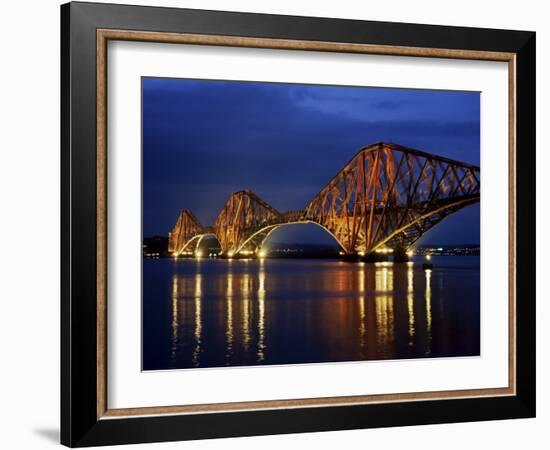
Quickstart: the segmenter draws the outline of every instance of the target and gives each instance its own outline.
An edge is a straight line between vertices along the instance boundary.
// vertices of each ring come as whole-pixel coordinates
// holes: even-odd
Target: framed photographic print
[[[70,2],[61,8],[62,99],[62,444],[84,446],[530,417],[535,416],[535,33],[527,32]]]

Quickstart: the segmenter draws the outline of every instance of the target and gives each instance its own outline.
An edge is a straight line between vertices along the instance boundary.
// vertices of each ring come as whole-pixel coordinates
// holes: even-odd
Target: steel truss
[[[376,143],[360,150],[301,211],[289,211],[282,214],[248,189],[231,194],[211,229],[203,227],[189,210],[183,210],[170,234],[169,251],[176,254],[182,253],[194,237],[211,232],[219,239],[223,254],[228,256],[257,254],[267,236],[277,227],[291,223],[316,223],[334,236],[345,253],[367,255],[381,248],[397,251],[405,251],[426,232],[449,215],[480,200],[480,167],[394,144]]]

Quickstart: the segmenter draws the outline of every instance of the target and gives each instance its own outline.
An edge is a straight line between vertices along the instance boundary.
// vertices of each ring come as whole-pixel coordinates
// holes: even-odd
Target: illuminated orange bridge
[[[323,228],[333,236],[340,245],[342,253],[348,255],[366,256],[376,252],[391,252],[402,255],[426,232],[449,215],[480,200],[480,167],[394,144],[376,143],[360,150],[320,191],[302,210],[279,212],[248,189],[231,194],[212,227],[204,227],[190,210],[182,210],[169,236],[169,250],[174,256],[195,254],[203,238],[214,235],[221,245],[221,254],[228,257],[247,256],[261,256],[262,245],[272,231],[287,224],[312,223]]]

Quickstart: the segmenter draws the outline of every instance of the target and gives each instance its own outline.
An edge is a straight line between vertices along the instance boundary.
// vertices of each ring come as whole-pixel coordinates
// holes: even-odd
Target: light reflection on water
[[[143,352],[144,370],[265,364],[277,364],[412,358],[436,356],[466,356],[479,354],[479,259],[474,257],[459,262],[460,257],[446,257],[440,265],[434,260],[434,270],[423,270],[420,264],[401,264],[383,263],[371,264],[321,260],[252,260],[248,261],[202,260],[145,260],[143,294]]]
[[[226,303],[226,318],[227,316],[226,325],[226,343],[227,341],[225,357],[230,360],[232,355],[233,343],[233,277],[230,268],[227,275]],[[178,277],[174,274],[173,279],[177,280]]]

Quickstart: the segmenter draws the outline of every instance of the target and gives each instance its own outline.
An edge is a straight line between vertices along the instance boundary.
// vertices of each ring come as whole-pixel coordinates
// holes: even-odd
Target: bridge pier
[[[243,259],[260,259],[257,254],[254,253],[246,254],[239,253],[235,254],[222,253],[218,255],[218,258],[223,259],[230,259],[234,260]]]
[[[393,262],[398,263],[404,263],[409,261],[409,258],[405,249],[403,248],[395,248],[393,254]]]
[[[380,253],[373,252],[369,254],[364,256],[359,257],[359,260],[363,262],[372,263],[381,262],[385,262],[389,261],[389,255]]]
[[[347,254],[342,256],[343,261],[357,262],[357,261],[369,263],[385,262],[392,261],[396,263],[404,263],[409,261],[409,257],[406,250],[397,248],[391,253],[381,253],[373,252],[369,254],[365,255],[361,255],[358,253]]]
[[[389,254],[383,254],[374,252],[366,255],[361,255],[357,253],[352,253],[346,254],[341,257],[343,261],[350,262],[364,262],[368,263],[385,262],[389,261]]]

